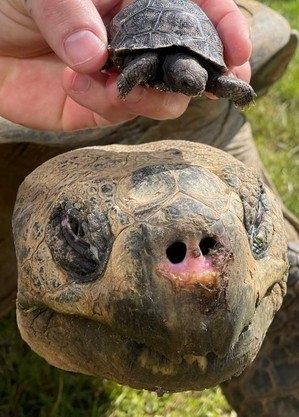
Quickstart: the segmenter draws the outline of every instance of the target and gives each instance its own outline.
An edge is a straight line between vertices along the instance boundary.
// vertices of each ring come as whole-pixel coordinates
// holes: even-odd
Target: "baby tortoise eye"
[[[55,208],[50,218],[46,234],[46,240],[52,255],[54,261],[73,279],[80,282],[90,282],[99,278],[103,273],[107,263],[113,240],[107,216],[102,213],[90,213],[86,214],[83,209],[81,210],[76,209],[69,201],[65,200]]]

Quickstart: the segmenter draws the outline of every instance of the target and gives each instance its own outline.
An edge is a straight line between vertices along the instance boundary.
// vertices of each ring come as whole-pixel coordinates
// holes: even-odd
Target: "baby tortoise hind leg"
[[[237,412],[239,417],[299,417],[299,322],[298,318],[299,306],[299,243],[291,242],[289,246],[289,255],[290,271],[288,279],[288,291],[281,308],[270,327],[261,349],[256,359],[240,376],[222,384],[222,389],[229,402]]]
[[[212,93],[220,98],[226,98],[234,102],[237,107],[243,108],[249,105],[254,103],[256,95],[252,87],[247,83],[237,78],[230,77],[226,75],[222,75],[215,73],[209,74],[209,75],[209,77],[206,86],[206,91]]]

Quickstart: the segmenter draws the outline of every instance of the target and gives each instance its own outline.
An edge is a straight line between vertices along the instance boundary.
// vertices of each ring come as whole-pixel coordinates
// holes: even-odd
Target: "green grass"
[[[259,99],[256,106],[250,109],[246,114],[251,122],[255,139],[262,159],[286,206],[299,217],[299,206],[298,202],[299,190],[299,125],[298,121],[299,113],[299,50],[296,54],[283,77],[274,85],[267,95]],[[289,21],[293,28],[299,28],[299,4],[297,0],[290,0],[286,1],[276,0],[268,0],[263,2],[270,6],[285,16]]]
[[[64,372],[49,366],[42,359],[38,357],[21,341],[17,331],[13,314],[0,323],[0,417],[105,417],[231,417],[235,416],[218,388],[200,393],[188,393],[168,395],[158,398],[155,394],[144,391],[138,391],[109,382]],[[248,116],[252,123],[254,133],[262,158],[286,205],[299,216],[298,196],[299,192],[299,126],[298,122],[299,112],[299,52],[284,76],[271,90],[267,95],[259,100],[256,106],[248,111]],[[265,2],[286,16],[294,27],[299,27],[299,5],[298,0],[279,1],[271,0]]]

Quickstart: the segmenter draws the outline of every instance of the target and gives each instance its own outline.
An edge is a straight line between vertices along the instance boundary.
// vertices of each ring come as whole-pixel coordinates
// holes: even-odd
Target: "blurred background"
[[[69,373],[53,368],[35,354],[21,340],[15,322],[15,316],[13,312],[0,323],[0,417],[121,417],[232,417],[236,415],[229,407],[219,388],[197,393],[192,392],[168,395],[159,398],[156,394],[144,391],[139,391],[117,385],[111,382]],[[299,216],[299,99],[299,51],[296,55],[282,79],[275,84],[266,96],[259,99],[257,105],[247,110],[247,116],[251,122],[255,139],[262,159],[283,201],[289,209]],[[288,20],[293,28],[299,28],[299,0],[264,0],[263,2],[279,12]]]

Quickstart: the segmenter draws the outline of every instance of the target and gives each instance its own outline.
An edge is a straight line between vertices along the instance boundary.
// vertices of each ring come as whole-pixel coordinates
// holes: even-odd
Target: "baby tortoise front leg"
[[[243,108],[253,103],[256,95],[252,87],[247,83],[237,78],[229,77],[227,75],[223,75],[215,73],[209,74],[209,76],[206,87],[206,91],[212,93],[220,98],[226,98],[234,102],[237,107]]]
[[[137,56],[129,61],[129,62],[124,68],[118,79],[117,85],[121,99],[125,99],[134,86],[144,84],[148,81],[155,76],[158,68],[158,63],[159,59],[157,54],[153,52],[148,52]]]

